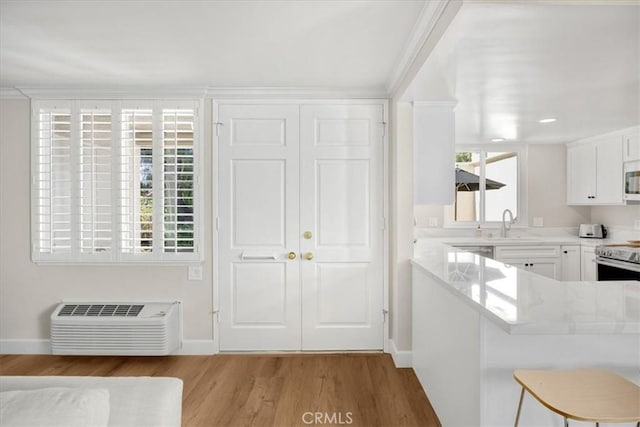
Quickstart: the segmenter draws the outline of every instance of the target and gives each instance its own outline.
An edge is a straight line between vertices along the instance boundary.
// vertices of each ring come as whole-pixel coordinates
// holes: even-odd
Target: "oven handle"
[[[631,271],[640,272],[640,264],[631,263],[631,262],[618,261],[609,259],[605,259],[601,257],[596,257],[596,263],[612,267]]]

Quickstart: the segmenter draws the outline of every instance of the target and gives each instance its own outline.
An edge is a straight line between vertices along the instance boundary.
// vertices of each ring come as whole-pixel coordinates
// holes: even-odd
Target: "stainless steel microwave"
[[[624,162],[624,200],[636,200],[640,201],[640,161],[633,161],[629,162]]]

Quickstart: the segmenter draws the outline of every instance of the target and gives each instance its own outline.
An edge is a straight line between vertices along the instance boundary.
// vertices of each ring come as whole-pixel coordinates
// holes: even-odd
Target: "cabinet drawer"
[[[551,246],[497,246],[495,255],[497,260],[504,259],[520,259],[543,258],[556,258],[560,257],[560,245],[553,245]]]

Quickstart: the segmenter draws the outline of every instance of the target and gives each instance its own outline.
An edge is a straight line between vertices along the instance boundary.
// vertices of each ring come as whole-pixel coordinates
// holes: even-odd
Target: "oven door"
[[[640,281],[640,264],[629,262],[615,260],[601,257],[596,257],[597,267],[597,280],[600,281],[629,280],[635,280]]]

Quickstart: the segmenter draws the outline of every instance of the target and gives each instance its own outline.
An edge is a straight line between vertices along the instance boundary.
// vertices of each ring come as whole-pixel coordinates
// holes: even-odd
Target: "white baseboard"
[[[388,347],[396,368],[408,368],[412,367],[412,351],[404,350],[398,350],[396,346],[394,341],[390,339],[388,342]]]
[[[175,353],[178,355],[210,355],[218,353],[217,347],[213,340],[184,340],[183,343],[182,348]]]
[[[51,354],[51,349],[50,340],[46,339],[0,339],[0,354]],[[213,340],[184,340],[182,348],[175,353],[177,355],[206,355],[215,354],[218,352],[215,344]]]
[[[0,354],[51,354],[51,347],[49,339],[0,339]]]

